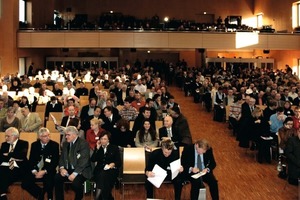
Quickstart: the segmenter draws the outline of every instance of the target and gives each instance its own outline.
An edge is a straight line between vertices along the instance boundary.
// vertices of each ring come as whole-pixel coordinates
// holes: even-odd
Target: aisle
[[[284,189],[287,182],[277,177],[276,162],[272,160],[272,164],[260,164],[255,161],[255,152],[250,151],[246,151],[238,146],[237,142],[233,136],[231,131],[227,127],[227,123],[214,122],[212,114],[205,111],[201,104],[195,104],[193,101],[193,97],[185,97],[183,91],[175,87],[170,87],[169,89],[172,95],[175,96],[175,101],[180,105],[182,112],[188,120],[192,135],[194,141],[201,138],[206,138],[211,144],[213,148],[217,166],[214,173],[219,182],[220,199],[225,200],[241,200],[254,200],[258,199],[263,200],[268,200],[272,199],[277,200],[290,199],[288,200],[297,199],[297,187],[289,185]]]

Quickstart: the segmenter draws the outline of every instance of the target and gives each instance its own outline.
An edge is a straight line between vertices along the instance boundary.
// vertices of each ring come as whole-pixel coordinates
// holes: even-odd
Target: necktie
[[[72,157],[71,159],[72,155],[72,149],[73,143],[71,142],[68,146],[68,169],[72,169]]]
[[[202,170],[202,162],[201,157],[198,153],[197,158],[197,166],[200,170],[201,172]]]
[[[43,154],[45,153],[43,153],[45,146],[45,144],[42,144],[41,155],[41,159],[38,164],[39,171],[41,171],[44,166],[44,161]]]
[[[11,159],[9,161],[9,169],[12,170],[14,169],[14,161],[15,160]],[[10,144],[10,149],[9,153],[13,152],[14,150],[13,144]]]
[[[170,137],[171,139],[172,135],[171,129],[168,128],[167,130],[168,132],[168,137]]]
[[[106,146],[102,146],[104,153],[105,154],[107,150],[107,146],[105,145]]]

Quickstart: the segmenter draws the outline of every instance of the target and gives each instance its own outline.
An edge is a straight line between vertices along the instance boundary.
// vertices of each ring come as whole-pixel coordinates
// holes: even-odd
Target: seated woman
[[[22,96],[20,101],[19,106],[22,108],[26,106],[30,109],[28,110],[31,110],[31,104],[29,102],[28,98],[26,96]]]
[[[152,148],[158,146],[158,138],[156,130],[152,127],[149,119],[145,119],[142,126],[139,131],[137,131],[135,139],[135,143],[136,147],[143,147],[147,150],[152,151]]]
[[[102,199],[113,199],[111,192],[114,185],[117,180],[117,178],[121,164],[120,152],[117,146],[110,144],[110,140],[111,134],[105,130],[102,134],[97,142],[96,147],[91,158],[91,162],[97,162],[94,172],[94,177],[96,184],[96,193],[95,200]]]
[[[117,129],[116,134],[112,136],[112,140],[114,144],[120,147],[134,147],[134,137],[132,131],[129,130],[129,121],[128,121],[125,119],[120,119],[117,123]]]
[[[100,137],[105,130],[101,128],[101,126],[103,123],[102,119],[97,119],[95,118],[90,120],[90,129],[87,130],[86,135],[86,140],[88,143],[91,151],[94,151],[97,142],[100,138]]]
[[[10,106],[7,110],[6,117],[2,118],[0,121],[0,132],[5,132],[7,128],[13,127],[18,128],[16,129],[20,130],[21,126],[20,120],[15,116],[15,108],[11,107]]]

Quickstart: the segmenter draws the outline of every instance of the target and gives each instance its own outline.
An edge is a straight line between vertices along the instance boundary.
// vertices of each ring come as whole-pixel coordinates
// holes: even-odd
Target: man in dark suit
[[[97,103],[95,98],[90,98],[89,100],[89,104],[82,107],[80,114],[80,119],[82,124],[87,122],[87,121],[89,117],[89,116],[94,115],[94,109],[96,105],[96,103]]]
[[[252,115],[252,111],[254,110],[255,106],[255,101],[256,101],[253,97],[247,96],[246,97],[245,102],[242,104],[241,111],[240,125],[238,126],[240,127],[237,135],[237,139],[239,140],[239,146],[243,148],[249,148],[249,140],[248,138],[250,134],[251,136],[251,130],[248,128],[250,123],[251,123],[253,118]]]
[[[159,129],[159,138],[161,141],[167,139],[171,139],[174,143],[176,148],[180,147],[179,146],[178,142],[182,140],[181,139],[178,133],[179,132],[174,131],[173,127],[172,129],[173,120],[171,116],[166,116],[164,119],[164,126]]]
[[[187,145],[192,144],[192,137],[190,132],[189,125],[187,119],[183,115],[180,110],[179,107],[173,107],[170,112],[170,114],[173,118],[174,122],[172,128],[177,132],[180,134],[181,141],[178,141],[180,146],[184,146]]]
[[[104,111],[104,115],[103,119],[104,125],[103,123],[102,128],[108,131],[112,134],[112,139],[117,133],[117,123],[121,118],[122,117],[118,114],[114,114],[113,112],[113,108],[110,106],[108,106],[103,109]],[[109,141],[113,144],[115,144],[115,141],[111,141],[113,140]]]
[[[209,185],[210,193],[213,200],[219,200],[218,183],[213,173],[213,169],[217,166],[213,155],[213,151],[208,142],[204,139],[195,142],[195,144],[191,145],[185,147],[182,153],[181,160],[182,165],[184,169],[184,173],[191,183],[191,195],[190,200],[198,200],[199,193],[199,189],[203,187],[203,181]],[[192,178],[191,176],[200,172],[204,173],[204,175],[196,179]]]
[[[6,194],[9,186],[13,183],[23,178],[27,167],[28,161],[26,156],[28,149],[28,142],[19,139],[19,131],[13,127],[9,127],[5,132],[5,136],[6,142],[2,143],[0,151],[0,175],[1,179],[0,184],[0,200],[6,200],[7,198]]]
[[[75,94],[73,94],[79,98],[81,97],[79,96],[88,96],[88,90],[85,86],[83,82],[80,82],[80,87],[76,89]]]
[[[49,116],[49,113],[52,112],[61,112],[63,111],[63,107],[62,103],[59,102],[55,96],[53,96],[51,97],[49,102],[47,102],[45,110],[45,120],[48,120]]]
[[[145,173],[147,177],[155,177],[155,175],[152,171],[155,165],[159,165],[162,168],[167,171],[167,175],[166,180],[171,180],[171,173],[170,164],[174,161],[179,159],[179,152],[174,150],[174,143],[169,139],[165,139],[167,140],[163,140],[161,144],[161,148],[153,151],[149,156],[148,162],[147,162],[146,166]],[[179,170],[180,173],[172,180],[174,187],[175,196],[174,200],[179,200],[181,199],[181,195],[183,179],[181,172],[183,172],[183,167],[181,166]],[[146,182],[147,198],[153,198],[153,185],[147,179]]]
[[[58,164],[59,156],[59,145],[57,142],[50,140],[50,131],[46,128],[41,128],[38,133],[39,139],[38,141],[32,143],[31,148],[29,162],[29,170],[24,179],[22,183],[22,188],[26,190],[34,197],[39,200],[44,200],[44,193],[47,192],[48,199],[53,199],[54,177],[56,173],[56,168]],[[42,181],[44,190],[34,183],[37,181]]]
[[[75,200],[81,200],[83,197],[83,183],[88,179],[92,178],[92,171],[91,167],[89,146],[87,142],[83,139],[78,136],[79,133],[76,127],[72,126],[68,126],[65,131],[66,140],[63,144],[61,155],[59,162],[59,173],[56,174],[55,179],[55,192],[56,200],[64,200],[64,195],[63,186],[64,182],[71,181],[71,187],[75,193]]]

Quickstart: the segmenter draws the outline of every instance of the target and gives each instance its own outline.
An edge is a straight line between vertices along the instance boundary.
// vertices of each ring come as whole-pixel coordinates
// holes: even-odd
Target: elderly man
[[[44,200],[44,193],[47,192],[47,199],[53,199],[54,177],[56,173],[56,168],[58,164],[59,154],[59,145],[57,142],[50,140],[50,131],[46,128],[41,128],[38,133],[39,140],[32,143],[31,148],[29,162],[29,170],[22,183],[22,188],[26,190],[34,197],[39,200]],[[37,181],[42,181],[44,190],[35,183]]]
[[[67,181],[71,181],[71,186],[75,194],[75,200],[81,200],[83,197],[83,183],[88,179],[92,178],[92,172],[90,158],[90,152],[88,143],[83,139],[78,136],[79,133],[76,127],[72,126],[68,126],[65,131],[66,140],[63,144],[61,155],[59,162],[59,173],[56,174],[55,179],[55,192],[56,200],[63,200],[64,198],[63,183]]]
[[[23,115],[21,119],[20,118],[21,124],[21,129],[19,130],[26,132],[38,132],[41,125],[42,125],[42,121],[38,114],[39,113],[32,113],[30,112],[28,106],[27,108],[26,106],[21,109],[22,116]]]
[[[28,150],[28,142],[19,139],[19,131],[13,127],[9,127],[5,132],[5,140],[7,141],[2,143],[0,151],[0,175],[1,179],[0,184],[0,200],[6,200],[7,198],[6,194],[9,186],[16,181],[23,179],[25,169],[28,162],[26,155]]]
[[[155,165],[159,165],[162,168],[167,171],[167,175],[166,179],[171,181],[171,174],[170,163],[179,159],[179,152],[174,150],[174,143],[169,139],[165,139],[167,140],[163,140],[161,146],[163,148],[155,150],[150,154],[145,171],[146,176],[149,177],[155,177],[155,173],[152,171]],[[176,200],[180,200],[181,199],[181,195],[183,179],[181,172],[183,172],[183,168],[181,165],[179,169],[179,173],[180,172],[172,181],[174,188],[175,195],[174,199]],[[147,180],[146,182],[147,198],[153,198],[153,185]]]
[[[164,140],[169,139],[173,141],[176,146],[174,147],[177,148],[179,147],[178,141],[181,141],[181,139],[177,131],[173,129],[172,128],[173,122],[173,118],[171,116],[167,115],[164,119],[164,127],[161,127],[159,130],[159,136],[160,140]]]

